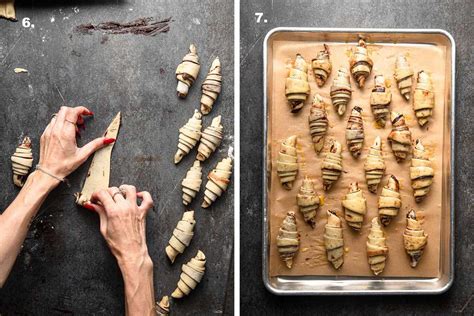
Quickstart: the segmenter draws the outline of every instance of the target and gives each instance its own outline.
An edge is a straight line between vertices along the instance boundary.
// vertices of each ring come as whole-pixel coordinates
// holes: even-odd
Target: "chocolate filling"
[[[103,22],[96,25],[89,23],[79,25],[74,28],[75,32],[82,34],[92,34],[93,31],[101,31],[107,34],[130,34],[139,35],[154,36],[160,33],[168,32],[170,28],[170,24],[173,20],[171,18],[164,19],[159,21],[155,21],[153,17],[148,17],[144,18],[141,18],[128,22],[123,23],[111,21],[107,22]]]

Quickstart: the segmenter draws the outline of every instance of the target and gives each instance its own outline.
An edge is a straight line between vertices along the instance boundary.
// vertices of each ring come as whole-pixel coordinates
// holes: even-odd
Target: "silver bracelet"
[[[65,183],[69,188],[70,186],[69,182],[67,178],[61,178],[45,170],[38,164],[37,164],[35,168],[37,170],[42,172],[47,175],[48,175],[53,178],[59,181]]]

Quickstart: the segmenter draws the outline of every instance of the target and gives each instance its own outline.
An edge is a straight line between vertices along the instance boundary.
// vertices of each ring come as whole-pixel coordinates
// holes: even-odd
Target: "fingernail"
[[[116,139],[114,138],[106,138],[103,140],[103,144],[106,145],[113,143],[114,143]]]
[[[83,206],[85,208],[92,211],[96,211],[95,210],[94,206],[87,202],[88,203],[84,203]]]
[[[85,114],[88,115],[92,116],[95,114],[91,111],[89,111]]]

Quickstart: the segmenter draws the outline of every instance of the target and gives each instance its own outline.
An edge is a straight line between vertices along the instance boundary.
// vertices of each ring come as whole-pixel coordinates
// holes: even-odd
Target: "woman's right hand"
[[[153,205],[153,201],[150,194],[146,191],[137,193],[136,188],[131,185],[121,185],[120,188],[114,187],[99,191],[94,193],[91,198],[92,203],[86,203],[84,206],[89,209],[96,211],[100,217],[100,231],[107,243],[112,253],[117,259],[119,265],[125,265],[137,263],[150,260],[148,254],[145,225],[146,225],[146,215],[148,211]],[[141,205],[138,205],[137,197],[142,199]]]
[[[100,230],[112,253],[116,258],[124,280],[126,315],[154,315],[153,263],[148,253],[145,228],[147,211],[153,206],[153,201],[149,192],[136,192],[136,187],[129,185],[123,185],[119,188],[113,187],[93,193],[91,199],[92,203],[87,203],[83,206],[95,211],[100,215]],[[143,199],[139,206],[137,197]]]

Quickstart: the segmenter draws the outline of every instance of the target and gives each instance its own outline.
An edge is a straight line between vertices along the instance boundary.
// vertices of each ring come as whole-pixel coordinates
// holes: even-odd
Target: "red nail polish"
[[[114,138],[106,138],[103,140],[103,144],[106,145],[113,143],[114,143],[116,139]]]
[[[92,116],[95,114],[91,111],[88,111],[86,114],[87,115]]]
[[[94,206],[89,203],[84,203],[83,206],[85,208],[92,211],[96,211],[95,210]]]

